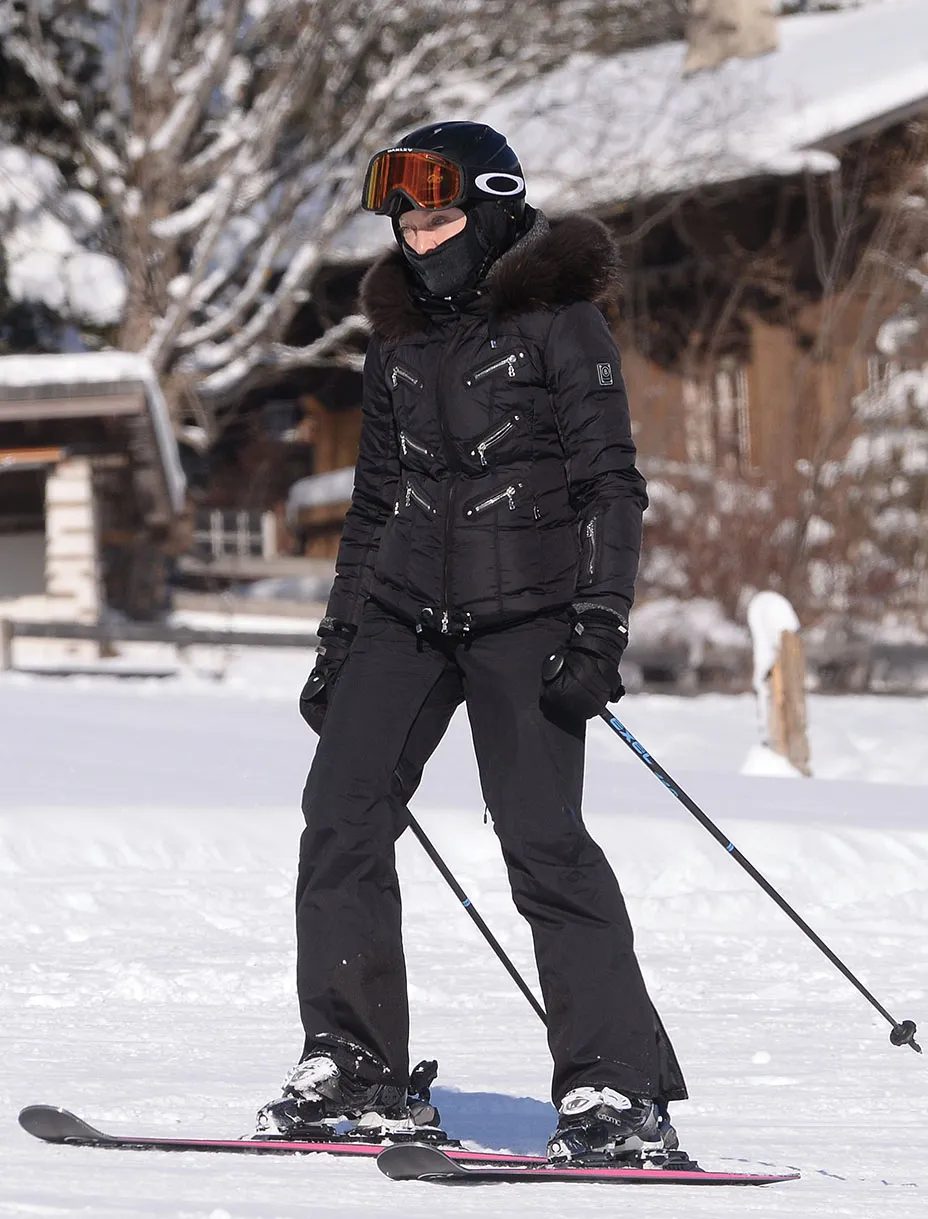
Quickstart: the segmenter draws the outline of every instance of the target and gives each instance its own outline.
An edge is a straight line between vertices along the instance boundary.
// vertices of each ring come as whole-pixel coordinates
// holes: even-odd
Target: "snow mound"
[[[786,778],[799,778],[803,777],[799,771],[791,765],[787,758],[777,753],[765,744],[759,744],[752,747],[739,773],[748,776]]]

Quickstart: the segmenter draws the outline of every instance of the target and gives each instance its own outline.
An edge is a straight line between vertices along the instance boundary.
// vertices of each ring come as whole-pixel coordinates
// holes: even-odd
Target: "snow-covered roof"
[[[286,513],[288,520],[292,520],[300,508],[344,503],[352,498],[355,471],[353,466],[306,477],[291,485],[287,498]]]
[[[731,60],[717,69],[683,78],[684,42],[670,42],[612,56],[574,55],[560,68],[455,116],[485,121],[505,133],[522,160],[528,187],[528,201],[556,215],[580,208],[603,208],[626,201],[763,175],[831,171],[838,165],[831,149],[868,130],[882,128],[928,105],[928,0],[873,0],[864,7],[778,18],[779,49],[754,60]],[[331,242],[330,258],[370,259],[393,245],[389,220],[358,211]]]
[[[590,207],[761,175],[827,171],[837,166],[830,149],[868,130],[877,129],[928,106],[928,2],[924,0],[884,0],[859,9],[778,19],[779,49],[754,60],[731,60],[717,69],[683,78],[684,42],[667,43],[605,58],[589,54],[574,56],[560,69],[506,93],[480,111],[479,117],[505,133],[523,161],[531,201],[556,212],[580,205]]]
[[[7,390],[46,390],[51,397],[72,386],[107,386],[137,384],[143,391],[172,507],[177,513],[183,508],[186,483],[167,406],[151,364],[146,357],[138,354],[118,351],[59,354],[19,355],[0,357],[0,387]]]

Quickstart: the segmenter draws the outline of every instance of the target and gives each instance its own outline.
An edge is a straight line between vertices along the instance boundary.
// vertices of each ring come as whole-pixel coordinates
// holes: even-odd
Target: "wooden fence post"
[[[803,643],[795,631],[785,630],[781,632],[778,654],[769,675],[768,725],[770,745],[776,752],[787,758],[793,767],[806,777],[811,775],[806,708],[805,682],[806,670]]]
[[[13,666],[13,623],[7,619],[0,619],[0,672],[6,672],[12,670]]]
[[[746,609],[754,650],[753,684],[757,699],[764,745],[789,761],[794,770],[806,776],[811,775],[806,710],[805,685],[806,670],[803,644],[799,635],[800,623],[795,611],[787,599],[777,592],[767,590],[755,593]]]

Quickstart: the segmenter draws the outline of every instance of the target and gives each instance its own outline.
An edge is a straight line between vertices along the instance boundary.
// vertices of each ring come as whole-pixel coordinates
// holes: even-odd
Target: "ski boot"
[[[609,1087],[599,1088],[587,1086],[574,1089],[566,1094],[559,1107],[557,1128],[548,1143],[547,1155],[551,1163],[561,1165],[671,1168],[684,1169],[697,1166],[679,1149],[677,1136],[663,1102],[624,1095]]]
[[[430,1086],[437,1074],[437,1062],[422,1062],[413,1070],[408,1088],[390,1083],[384,1066],[377,1057],[359,1045],[331,1034],[320,1034],[308,1054],[291,1069],[283,1083],[281,1096],[258,1110],[255,1137],[297,1141],[322,1141],[335,1138],[368,1142],[419,1140],[447,1144],[447,1137],[439,1127],[440,1115],[430,1101]],[[345,1120],[356,1123],[348,1132],[336,1132],[336,1123]]]

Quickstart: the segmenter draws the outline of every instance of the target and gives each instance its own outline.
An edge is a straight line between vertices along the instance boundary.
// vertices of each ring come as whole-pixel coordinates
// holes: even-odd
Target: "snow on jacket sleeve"
[[[375,340],[369,345],[364,365],[363,384],[362,422],[351,506],[347,512],[336,561],[336,576],[327,606],[327,616],[357,626],[370,588],[374,565],[384,526],[393,511],[400,471],[398,450],[392,405],[387,389],[379,343]]]
[[[576,600],[597,603],[627,614],[633,602],[641,542],[643,510],[648,506],[644,479],[635,466],[636,450],[631,433],[630,415],[618,350],[603,316],[594,304],[580,301],[556,313],[546,345],[546,361],[554,409],[567,461],[568,486],[572,505],[579,519],[580,561]]]

